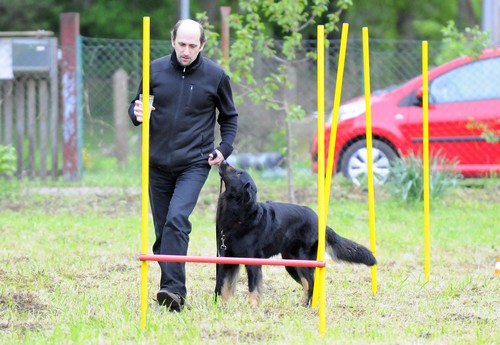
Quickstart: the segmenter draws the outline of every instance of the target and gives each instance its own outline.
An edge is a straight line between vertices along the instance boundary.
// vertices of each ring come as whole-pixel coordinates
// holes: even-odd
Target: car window
[[[500,99],[500,57],[496,57],[477,61],[470,63],[452,70],[434,79],[429,86],[429,101],[432,103],[442,103],[472,101],[491,99]]]

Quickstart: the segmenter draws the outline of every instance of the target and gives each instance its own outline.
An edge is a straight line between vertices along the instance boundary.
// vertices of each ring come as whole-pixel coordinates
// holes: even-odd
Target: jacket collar
[[[197,69],[201,64],[202,62],[201,52],[199,53],[197,57],[190,65],[186,66],[181,65],[178,60],[175,51],[173,51],[171,55],[171,62],[173,66],[181,71],[189,72],[189,71]]]

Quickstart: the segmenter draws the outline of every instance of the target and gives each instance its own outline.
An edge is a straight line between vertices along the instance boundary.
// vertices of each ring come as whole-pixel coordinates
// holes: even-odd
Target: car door
[[[491,142],[491,135],[488,140],[488,134],[500,130],[500,56],[481,60],[476,60],[448,71],[436,77],[429,82],[429,138],[431,154],[435,155],[439,151],[440,155],[451,161],[455,160],[458,164],[458,169],[466,175],[490,171],[500,167],[500,144]],[[421,122],[418,118],[421,114],[413,113],[410,127],[417,126],[421,127]],[[411,139],[415,142],[422,142],[422,137]],[[417,133],[417,128],[412,128],[412,133]]]

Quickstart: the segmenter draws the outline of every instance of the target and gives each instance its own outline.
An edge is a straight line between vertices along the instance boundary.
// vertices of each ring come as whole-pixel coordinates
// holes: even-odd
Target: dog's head
[[[230,194],[243,197],[244,201],[247,202],[252,201],[252,202],[256,201],[257,187],[255,183],[249,174],[244,170],[232,167],[227,161],[223,161],[219,166],[219,173],[224,183],[226,191]]]

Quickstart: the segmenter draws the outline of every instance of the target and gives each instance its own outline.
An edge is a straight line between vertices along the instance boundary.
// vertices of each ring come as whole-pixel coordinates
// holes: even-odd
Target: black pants
[[[187,255],[191,225],[189,218],[197,202],[198,197],[210,171],[210,166],[205,163],[188,167],[180,171],[173,171],[153,166],[150,167],[149,185],[150,183],[149,194],[154,223],[156,238],[153,248],[153,254]],[[185,263],[159,262],[161,270],[160,288],[164,288],[185,298],[187,293],[185,283]]]

